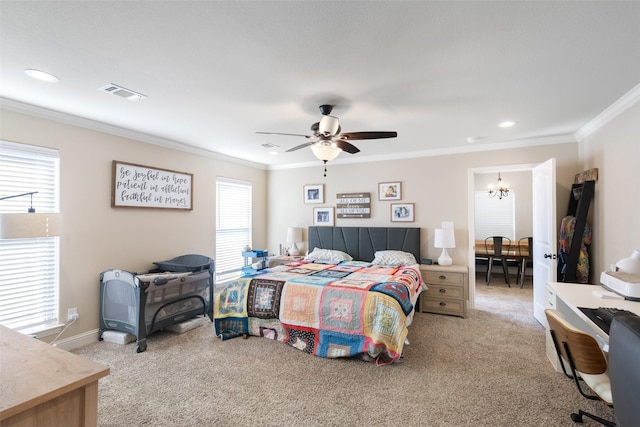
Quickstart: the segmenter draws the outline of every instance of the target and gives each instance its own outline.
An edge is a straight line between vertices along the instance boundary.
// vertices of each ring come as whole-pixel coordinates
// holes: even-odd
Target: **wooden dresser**
[[[54,427],[97,426],[98,380],[110,374],[108,367],[89,360],[4,327],[0,325],[0,427],[36,427],[41,426]]]
[[[468,290],[468,268],[464,266],[460,266],[420,265],[421,274],[424,281],[429,289],[420,295],[420,311],[466,317],[467,310]]]

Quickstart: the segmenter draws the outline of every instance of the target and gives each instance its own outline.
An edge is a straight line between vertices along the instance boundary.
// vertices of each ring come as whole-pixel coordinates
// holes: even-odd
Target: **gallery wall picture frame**
[[[324,184],[311,184],[309,185],[304,185],[304,204],[324,204]]]
[[[391,222],[415,222],[415,203],[395,203],[390,205],[391,207]]]
[[[334,226],[334,207],[316,207],[313,211],[313,226]]]
[[[378,184],[378,200],[401,200],[401,182],[383,182]]]

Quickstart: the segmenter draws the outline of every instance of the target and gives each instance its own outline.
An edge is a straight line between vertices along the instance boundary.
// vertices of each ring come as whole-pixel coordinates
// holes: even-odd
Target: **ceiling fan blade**
[[[296,146],[287,150],[286,151],[286,152],[290,152],[298,150],[309,146],[313,144],[315,142],[306,142],[306,143]]]
[[[349,132],[340,134],[338,138],[345,139],[353,140],[376,139],[393,138],[397,137],[397,132],[387,131],[366,131],[364,132]]]
[[[339,148],[348,153],[353,154],[354,154],[360,151],[358,148],[346,141],[337,139],[339,140],[334,140],[334,142],[337,146]]]
[[[258,131],[257,134],[275,135],[294,136],[309,138],[313,137],[312,135],[296,134],[287,133],[269,132],[262,132]]]

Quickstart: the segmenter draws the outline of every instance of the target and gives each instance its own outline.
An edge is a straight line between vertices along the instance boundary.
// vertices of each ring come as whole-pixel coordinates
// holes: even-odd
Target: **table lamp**
[[[296,227],[289,227],[287,233],[287,243],[290,243],[291,245],[289,249],[289,255],[296,256],[300,254],[299,250],[295,244],[302,241],[302,228]]]
[[[61,234],[62,220],[60,213],[36,213],[36,209],[33,206],[33,194],[37,194],[37,191],[1,197],[0,200],[10,199],[29,195],[31,199],[30,207],[28,208],[27,213],[4,213],[0,214],[0,239],[17,239],[59,236]]]
[[[454,228],[446,228],[442,229],[435,229],[434,247],[438,248],[442,248],[442,252],[438,260],[438,264],[445,266],[452,265],[452,259],[448,253],[448,249],[455,248],[455,243]]]

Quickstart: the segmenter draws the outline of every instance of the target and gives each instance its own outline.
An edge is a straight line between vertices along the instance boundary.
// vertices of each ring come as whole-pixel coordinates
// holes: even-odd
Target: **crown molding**
[[[616,117],[630,108],[640,100],[640,83],[624,95],[586,124],[577,131],[574,136],[579,141],[586,138],[608,123]]]
[[[20,113],[114,135],[167,148],[226,161],[265,170],[279,170],[316,167],[319,161],[273,165],[261,164],[195,147],[175,141],[123,128],[65,113],[6,98],[0,97],[0,107]],[[364,163],[383,161],[409,159],[419,157],[429,157],[518,148],[565,143],[577,142],[576,134],[555,135],[507,141],[494,141],[487,139],[478,140],[476,143],[462,146],[429,150],[422,150],[413,152],[339,158],[329,163],[334,165]],[[634,102],[640,99],[640,84],[634,89],[638,89]]]
[[[565,134],[563,135],[557,135],[507,141],[500,141],[492,142],[486,139],[484,143],[476,143],[465,146],[400,153],[393,153],[389,154],[339,158],[331,161],[326,165],[335,165],[365,163],[382,161],[410,159],[424,157],[430,157],[488,151],[548,145],[578,142],[573,134]],[[316,161],[291,164],[271,165],[267,168],[270,170],[277,170],[292,169],[310,167],[317,167],[321,161]]]
[[[266,165],[249,161],[242,159],[187,145],[183,143],[116,126],[66,113],[49,109],[47,108],[25,103],[8,98],[0,97],[0,107],[19,113],[54,121],[87,129],[117,136],[171,149],[243,165],[263,170],[267,169]]]

